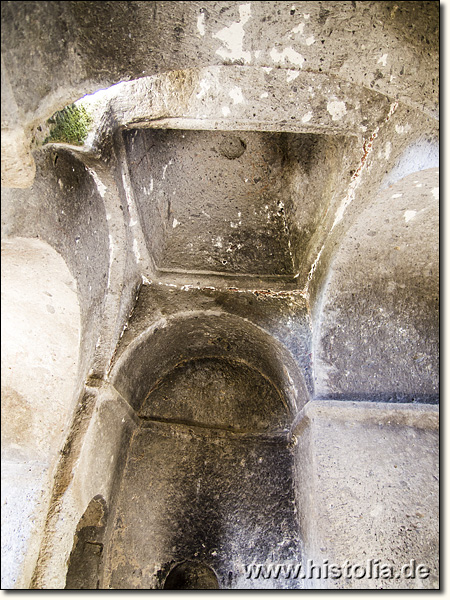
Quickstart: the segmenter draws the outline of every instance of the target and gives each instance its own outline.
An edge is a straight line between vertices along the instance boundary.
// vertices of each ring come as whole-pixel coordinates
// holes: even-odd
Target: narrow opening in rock
[[[218,580],[213,570],[207,565],[203,563],[194,561],[186,561],[176,566],[169,572],[164,585],[164,589],[174,590],[187,589],[199,589],[212,590],[219,589]]]

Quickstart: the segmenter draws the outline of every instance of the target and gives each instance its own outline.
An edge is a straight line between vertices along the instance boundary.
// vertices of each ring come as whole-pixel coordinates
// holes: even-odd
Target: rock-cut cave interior
[[[439,2],[315,2],[2,2],[2,589],[438,589],[439,577]],[[329,571],[331,565],[350,565],[348,572]]]

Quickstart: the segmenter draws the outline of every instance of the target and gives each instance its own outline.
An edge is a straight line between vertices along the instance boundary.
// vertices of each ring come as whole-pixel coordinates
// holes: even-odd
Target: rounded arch
[[[381,183],[380,192],[384,190],[405,178],[409,175],[415,174],[425,170],[439,168],[439,138],[430,135],[430,139],[418,139],[409,144],[397,159],[391,170],[386,175]]]
[[[213,590],[220,589],[217,576],[213,569],[210,566],[198,561],[187,560],[174,566],[168,574],[164,584],[163,589],[173,590],[190,589],[196,589]]]
[[[178,313],[169,319],[164,319],[154,324],[129,345],[113,368],[110,375],[111,382],[120,394],[139,412],[143,407],[145,399],[156,384],[180,365],[193,360],[208,360],[215,359],[223,363],[238,365],[242,369],[255,372],[274,387],[285,406],[290,420],[309,399],[301,371],[288,350],[264,330],[240,317],[215,311]]]
[[[371,400],[436,402],[438,396],[439,312],[439,204],[438,169],[432,168],[409,174],[388,188],[380,191],[373,202],[349,229],[330,267],[328,278],[322,294],[321,305],[313,337],[313,349],[316,392],[319,397],[352,397]]]

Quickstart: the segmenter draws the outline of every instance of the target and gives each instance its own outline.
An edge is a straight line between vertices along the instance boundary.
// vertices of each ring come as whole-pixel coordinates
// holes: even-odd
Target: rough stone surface
[[[68,566],[65,589],[98,589],[99,586],[101,563],[103,552],[103,540],[106,524],[107,510],[105,502],[101,496],[96,496],[89,504],[79,522],[74,540],[74,546],[71,553]]]
[[[214,358],[207,358],[188,361],[180,364],[158,383],[146,399],[139,412],[140,418],[144,419],[193,424],[213,429],[220,429],[236,431],[269,431],[273,432],[286,430],[288,426],[288,411],[281,396],[271,383],[258,372],[250,368],[244,363]]]
[[[269,554],[276,561],[297,561],[301,551],[301,543],[298,537],[293,489],[291,455],[284,442],[223,437],[210,431],[183,427],[170,427],[165,424],[152,424],[136,431],[131,444],[123,479],[106,560],[103,586],[108,589],[161,589],[168,573],[175,564],[184,560],[198,560],[213,568],[219,578],[219,588],[291,587],[292,581],[267,581],[245,579],[245,564],[265,562]]]
[[[66,94],[79,94],[79,89],[106,87],[121,80],[202,64],[251,64],[259,66],[286,68],[297,67],[312,71],[330,72],[363,86],[435,111],[438,100],[438,42],[439,12],[434,2],[331,2],[326,4],[299,2],[293,7],[287,3],[252,2],[245,4],[230,2],[209,2],[207,8],[198,2],[156,2],[150,5],[146,2],[121,3],[111,2],[72,2],[18,3],[8,2],[2,12],[6,68],[14,73],[14,92],[20,105],[30,114],[42,106],[44,98],[60,95],[61,82],[53,77],[55,70],[65,73]],[[32,77],[28,68],[30,47],[35,48]],[[417,78],[418,72],[425,81],[424,87]]]
[[[330,200],[330,189],[341,169],[348,142],[342,137],[284,133],[222,132],[136,130],[125,132],[125,143],[133,193],[144,230],[148,249],[159,272],[217,273],[235,277],[240,275],[255,276],[268,280],[283,277],[287,284],[293,283],[312,235],[323,216]]]
[[[285,197],[284,191],[287,187],[286,171],[289,140],[279,136],[242,132],[228,133],[165,131],[128,132],[125,139],[132,185],[149,247],[158,268],[163,270],[194,271],[207,271],[269,275],[295,275],[284,206],[291,200]],[[239,155],[230,154],[234,145],[239,146]]]
[[[209,358],[222,358],[237,361],[237,366],[242,362],[269,379],[280,393],[292,414],[307,402],[308,394],[302,374],[290,353],[266,332],[241,318],[217,310],[176,314],[168,319],[162,318],[152,323],[123,352],[111,372],[111,381],[119,393],[138,411],[144,400],[157,382],[179,365],[190,359]]]
[[[1,183],[2,187],[27,188],[32,185],[36,171],[35,163],[30,151],[28,139],[23,130],[18,128],[13,130],[2,130],[1,140],[2,168]]]
[[[6,529],[1,584],[9,589],[220,587],[225,588],[438,588],[437,400],[438,394],[439,2],[2,2],[2,246],[7,248],[5,323],[17,316],[19,326],[2,331],[2,346],[17,353],[2,375],[6,493],[3,508]],[[307,560],[364,562],[368,557],[399,566],[412,560],[430,567],[430,577],[392,580],[246,576],[246,564],[297,566]],[[77,100],[92,115],[92,126],[83,146],[46,143],[51,115]],[[69,297],[76,303],[64,313],[55,299]]]
[[[439,391],[439,252],[437,235],[439,216],[437,169],[427,169],[406,177],[381,192],[349,231],[331,267],[323,302],[318,335],[314,344],[316,394],[323,396],[354,396],[385,400],[437,401]],[[370,266],[370,281],[363,265]]]
[[[108,387],[97,394],[90,390],[91,412],[85,410],[87,418],[75,419],[69,441],[63,451],[67,461],[60,466],[52,500],[52,509],[47,520],[44,541],[33,576],[31,587],[39,589],[64,589],[66,585],[66,576],[71,553],[76,543],[76,532],[90,503],[99,496],[107,514],[114,514],[117,492],[126,458],[131,436],[137,424],[137,419],[126,402]]]
[[[340,402],[313,402],[305,412],[305,417],[296,430],[298,442],[296,461],[300,523],[304,534],[305,556],[323,565],[326,560],[331,564],[344,565],[346,560],[352,565],[360,564],[368,570],[367,561],[378,560],[380,565],[386,564],[401,575],[397,578],[372,577],[347,578],[310,579],[309,586],[314,588],[395,589],[435,589],[439,584],[438,546],[439,498],[439,443],[437,411],[430,408],[401,405],[394,411],[386,404],[349,403],[343,408]],[[418,577],[408,578],[408,571],[401,572],[402,565],[410,565],[412,560],[429,568],[429,576],[423,579]]]
[[[105,209],[94,181],[86,166],[65,150],[55,151],[48,150],[39,156],[39,173],[30,190],[5,190],[2,204],[3,218],[3,235],[13,238],[17,236],[33,238],[38,237],[54,247],[62,256],[76,280],[82,318],[82,360],[85,364],[84,369],[86,373],[97,339],[100,316],[108,278],[109,246]],[[49,179],[42,174],[49,170],[53,173]],[[90,263],[93,268],[86,268]]]
[[[48,475],[48,464],[29,461],[20,463],[6,459],[2,459],[2,482],[1,499],[2,507],[1,511],[2,523],[2,585],[4,589],[28,587],[31,576],[39,551],[45,519],[48,508],[48,490],[52,483],[51,479]]]

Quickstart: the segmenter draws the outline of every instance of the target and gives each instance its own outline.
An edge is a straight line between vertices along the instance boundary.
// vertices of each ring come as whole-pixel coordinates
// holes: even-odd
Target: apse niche
[[[188,589],[439,589],[439,576],[439,4],[430,2],[223,2],[201,6],[195,2],[30,2],[2,2],[2,243],[6,333],[2,363],[2,461],[6,482],[1,509],[7,532],[2,538],[2,588],[7,589],[183,590]],[[373,577],[368,562],[393,567],[389,579]]]
[[[167,327],[152,328],[125,350],[114,367],[111,375],[114,386],[136,411],[140,421],[132,437],[117,499],[116,510],[109,520],[103,574],[102,587],[117,589],[192,589],[191,585],[212,586],[205,589],[220,589],[267,586],[267,581],[246,580],[245,566],[272,557],[279,561],[298,561],[302,551],[296,513],[292,472],[292,452],[288,443],[288,430],[296,404],[307,399],[300,375],[285,349],[260,329],[237,317],[205,313],[178,316]],[[274,581],[269,584],[278,587],[299,587],[295,580]],[[295,380],[302,395],[297,397],[288,379]]]

